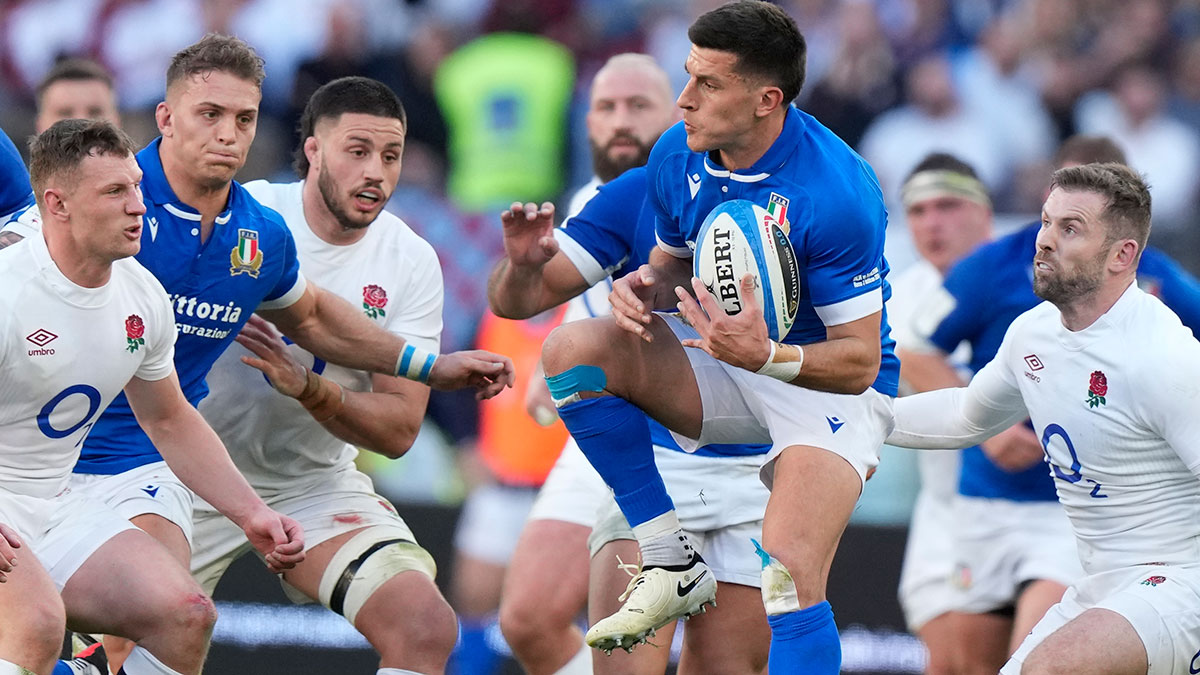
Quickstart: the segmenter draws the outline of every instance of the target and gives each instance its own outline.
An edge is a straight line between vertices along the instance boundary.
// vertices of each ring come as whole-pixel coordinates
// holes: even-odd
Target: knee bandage
[[[802,609],[798,600],[798,594],[791,574],[783,564],[764,550],[758,541],[751,539],[762,562],[761,581],[761,591],[767,616],[784,614]]]
[[[557,408],[582,400],[579,392],[603,392],[607,383],[606,376],[603,370],[597,366],[587,365],[576,365],[561,373],[551,376],[547,376],[546,380],[551,397]]]
[[[366,528],[347,541],[331,559],[320,582],[318,594],[321,602],[330,609],[342,615],[353,625],[357,614],[372,595],[391,578],[405,571],[418,571],[433,579],[436,574],[436,565],[431,555],[411,540],[411,533],[404,529],[385,525],[377,525]]]

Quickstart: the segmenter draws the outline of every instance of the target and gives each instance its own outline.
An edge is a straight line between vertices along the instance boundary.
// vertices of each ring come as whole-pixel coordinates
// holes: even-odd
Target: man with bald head
[[[621,54],[610,59],[593,79],[587,123],[596,177],[572,198],[568,221],[551,235],[554,207],[516,204],[504,216],[507,257],[494,270],[488,294],[494,313],[512,318],[532,316],[569,299],[568,321],[609,312],[610,276],[636,269],[654,245],[653,213],[642,206],[645,193],[645,163],[658,136],[679,117],[668,78],[652,58],[639,54]],[[668,650],[652,650],[597,656],[593,665],[573,621],[588,600],[589,615],[594,620],[613,612],[629,580],[626,569],[640,554],[632,533],[608,490],[575,443],[570,440],[539,494],[510,564],[502,599],[500,621],[505,635],[522,665],[531,673],[662,673],[667,666]],[[689,621],[679,672],[759,672],[765,667],[769,635],[758,587],[759,561],[750,546],[737,547],[760,534],[767,493],[759,482],[757,456],[723,457],[684,453],[664,434],[655,447],[655,457],[673,493],[692,497],[680,516],[704,543],[705,555],[719,560],[720,609]],[[553,415],[553,405],[543,385],[541,399],[526,399],[532,415]],[[722,639],[733,631],[743,638],[734,644]],[[670,641],[671,625],[658,634],[665,643]],[[591,596],[588,591],[589,547]]]

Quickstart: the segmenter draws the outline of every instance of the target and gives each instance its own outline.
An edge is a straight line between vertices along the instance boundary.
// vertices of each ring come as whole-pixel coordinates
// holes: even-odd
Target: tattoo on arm
[[[23,236],[15,232],[9,231],[0,231],[0,250],[16,243],[24,238]]]

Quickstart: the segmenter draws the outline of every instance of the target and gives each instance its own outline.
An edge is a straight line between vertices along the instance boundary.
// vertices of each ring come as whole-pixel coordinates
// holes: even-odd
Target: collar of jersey
[[[143,172],[142,188],[145,200],[161,206],[175,217],[188,221],[201,222],[202,216],[195,209],[179,200],[167,180],[163,169],[159,152],[159,147],[162,140],[160,136],[137,154],[137,161]],[[232,185],[225,210],[214,219],[218,226],[229,222],[238,190]]]
[[[745,183],[753,183],[763,181],[784,166],[797,145],[805,129],[805,121],[794,106],[789,106],[780,135],[762,157],[749,168],[742,170],[729,171],[713,163],[708,152],[704,154],[704,167],[707,173],[715,177],[724,178]]]
[[[110,294],[111,283],[106,283],[102,286],[95,288],[82,287],[66,277],[51,256],[43,236],[39,234],[29,238],[30,254],[39,269],[48,275],[49,283],[58,293],[61,298],[78,307],[92,307],[99,306],[106,302]],[[116,264],[120,261],[114,261],[114,275]]]

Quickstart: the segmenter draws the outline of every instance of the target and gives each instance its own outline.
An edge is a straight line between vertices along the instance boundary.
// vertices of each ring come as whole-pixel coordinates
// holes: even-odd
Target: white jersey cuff
[[[302,274],[298,272],[296,280],[291,289],[278,298],[264,301],[258,305],[257,310],[271,310],[282,309],[290,306],[299,300],[303,295],[307,285],[306,280]]]
[[[678,258],[685,259],[689,259],[694,257],[694,252],[689,246],[674,246],[664,242],[656,233],[657,246],[664,251]]]
[[[560,250],[575,266],[590,287],[610,276],[611,272],[625,262],[627,258],[611,268],[604,268],[589,251],[571,237],[569,233],[563,228],[558,228],[553,231],[553,236],[559,244]]]
[[[813,307],[819,317],[826,326],[840,325],[860,319],[879,311],[883,308],[882,289],[877,287],[863,294],[829,305]]]

